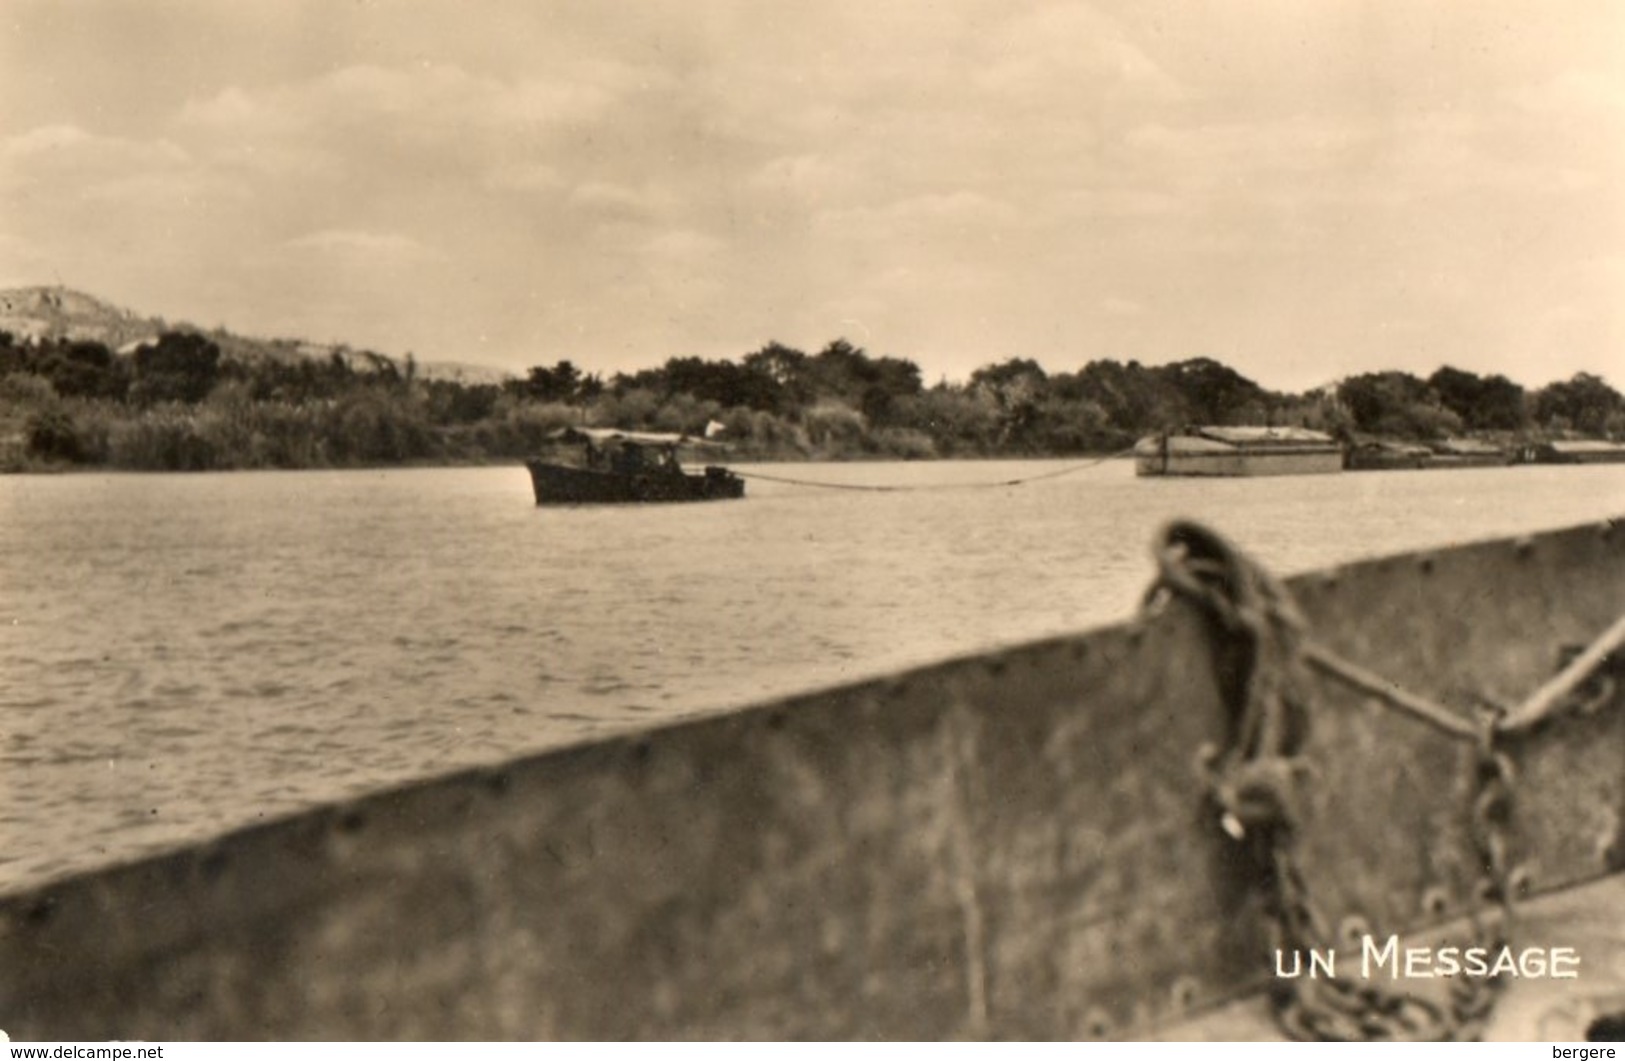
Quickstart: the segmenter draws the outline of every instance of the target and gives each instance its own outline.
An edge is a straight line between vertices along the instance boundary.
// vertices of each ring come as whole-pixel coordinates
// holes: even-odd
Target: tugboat
[[[551,437],[559,452],[546,459],[527,460],[537,505],[702,501],[743,498],[745,481],[724,467],[706,466],[701,474],[685,473],[676,456],[680,445],[713,446],[718,444],[686,435],[568,427]]]

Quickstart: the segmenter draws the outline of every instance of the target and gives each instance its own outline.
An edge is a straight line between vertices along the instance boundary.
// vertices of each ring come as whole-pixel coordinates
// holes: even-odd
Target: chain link
[[[1221,650],[1231,654],[1226,693],[1232,708],[1232,731],[1225,750],[1205,749],[1201,761],[1225,831],[1246,850],[1260,877],[1273,946],[1277,953],[1326,953],[1332,942],[1297,858],[1297,836],[1304,818],[1305,784],[1314,771],[1301,752],[1307,734],[1312,697],[1306,675],[1306,625],[1284,586],[1215,533],[1197,524],[1182,522],[1170,526],[1158,555],[1160,577],[1147,598],[1148,607],[1173,594],[1193,601],[1219,628]],[[1278,1023],[1288,1037],[1303,1040],[1356,1041],[1441,1041],[1480,1038],[1505,984],[1494,975],[1453,979],[1446,1003],[1385,990],[1372,982],[1313,976],[1280,981],[1272,999]],[[1470,812],[1471,838],[1480,863],[1480,898],[1497,904],[1499,917],[1487,921],[1476,905],[1471,916],[1475,945],[1499,953],[1511,921],[1509,878],[1514,775],[1511,760],[1502,749],[1501,715],[1486,716],[1475,746]]]

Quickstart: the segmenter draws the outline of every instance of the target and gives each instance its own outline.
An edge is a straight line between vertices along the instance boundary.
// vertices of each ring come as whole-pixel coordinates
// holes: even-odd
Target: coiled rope
[[[923,492],[947,490],[978,489],[1009,487],[1065,476],[1096,467],[1108,461],[1121,458],[1133,453],[1133,446],[1108,455],[1037,474],[1010,479],[964,483],[914,484],[851,484],[771,475],[766,473],[742,471],[735,467],[729,469],[740,478],[825,489],[870,492]]]

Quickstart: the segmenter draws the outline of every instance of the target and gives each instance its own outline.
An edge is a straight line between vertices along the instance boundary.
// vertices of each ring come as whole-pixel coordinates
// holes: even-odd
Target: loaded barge
[[[1529,447],[1525,459],[1530,463],[1574,464],[1625,463],[1625,443],[1600,440],[1562,440],[1545,442]]]
[[[1335,473],[1343,470],[1343,448],[1332,436],[1305,428],[1205,426],[1144,438],[1135,446],[1136,474],[1142,477],[1171,476],[1247,476]]]
[[[1368,436],[1350,435],[1347,439],[1345,468],[1355,471],[1407,469],[1414,470],[1489,467],[1500,467],[1515,463],[1515,453],[1501,446],[1477,439],[1446,439],[1427,444],[1407,442]]]

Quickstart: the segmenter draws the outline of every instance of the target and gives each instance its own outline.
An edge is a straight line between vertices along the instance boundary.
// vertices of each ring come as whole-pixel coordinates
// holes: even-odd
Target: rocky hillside
[[[0,290],[0,331],[10,332],[18,341],[27,342],[64,338],[99,342],[115,350],[153,338],[169,327],[162,319],[142,316],[130,310],[117,307],[85,293],[61,287],[27,287]]]

